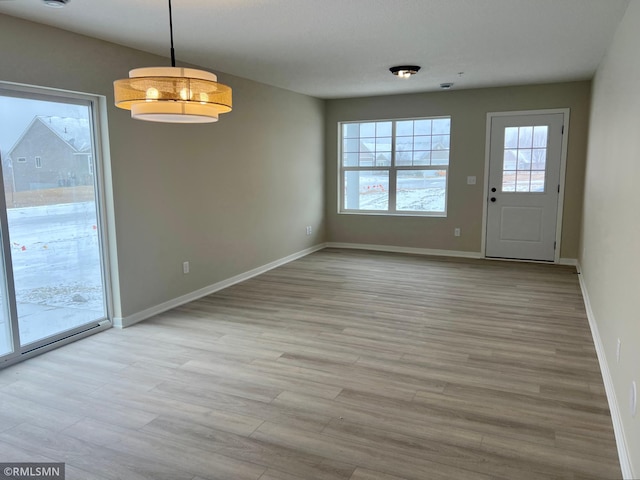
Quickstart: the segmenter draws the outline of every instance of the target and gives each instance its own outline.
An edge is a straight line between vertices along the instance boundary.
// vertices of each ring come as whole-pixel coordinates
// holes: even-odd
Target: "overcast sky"
[[[69,104],[3,96],[0,93],[0,149],[4,157],[13,146],[25,129],[36,115],[51,116],[56,116],[78,118],[88,118],[88,106]]]

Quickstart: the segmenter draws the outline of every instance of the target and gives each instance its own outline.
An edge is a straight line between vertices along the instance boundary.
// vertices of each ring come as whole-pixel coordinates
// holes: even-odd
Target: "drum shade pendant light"
[[[196,69],[176,67],[173,39],[172,12],[171,0],[168,0],[171,44],[171,67],[150,67],[134,69],[129,72],[129,78],[114,81],[115,105],[120,108],[130,110],[132,118],[142,120],[169,123],[208,123],[218,121],[218,115],[232,110],[232,91],[230,87],[217,82],[217,76],[212,73]]]

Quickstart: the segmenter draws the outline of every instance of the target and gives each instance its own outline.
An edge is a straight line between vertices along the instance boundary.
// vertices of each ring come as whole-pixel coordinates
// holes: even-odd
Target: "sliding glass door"
[[[105,266],[101,222],[100,162],[97,155],[94,107],[94,101],[75,94],[54,94],[35,92],[31,90],[3,88],[0,84],[0,146],[4,200],[0,213],[2,229],[4,274],[0,280],[0,356],[18,355],[99,326],[108,317]]]

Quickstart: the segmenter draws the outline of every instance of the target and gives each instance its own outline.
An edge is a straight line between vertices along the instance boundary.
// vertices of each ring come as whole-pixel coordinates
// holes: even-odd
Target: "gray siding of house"
[[[90,184],[93,182],[88,160],[90,153],[76,153],[74,149],[40,121],[36,120],[10,152],[13,170],[13,181],[16,192],[30,190]],[[36,168],[36,156],[41,158],[41,168]],[[25,158],[25,162],[19,162],[20,157]]]

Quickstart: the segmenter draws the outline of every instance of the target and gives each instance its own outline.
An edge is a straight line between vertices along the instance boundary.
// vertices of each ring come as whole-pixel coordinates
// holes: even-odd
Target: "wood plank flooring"
[[[557,266],[440,258],[326,249],[121,331],[112,329],[0,371],[0,461],[66,461],[67,479],[90,480],[275,480],[572,479],[621,479],[610,414],[575,269]]]

